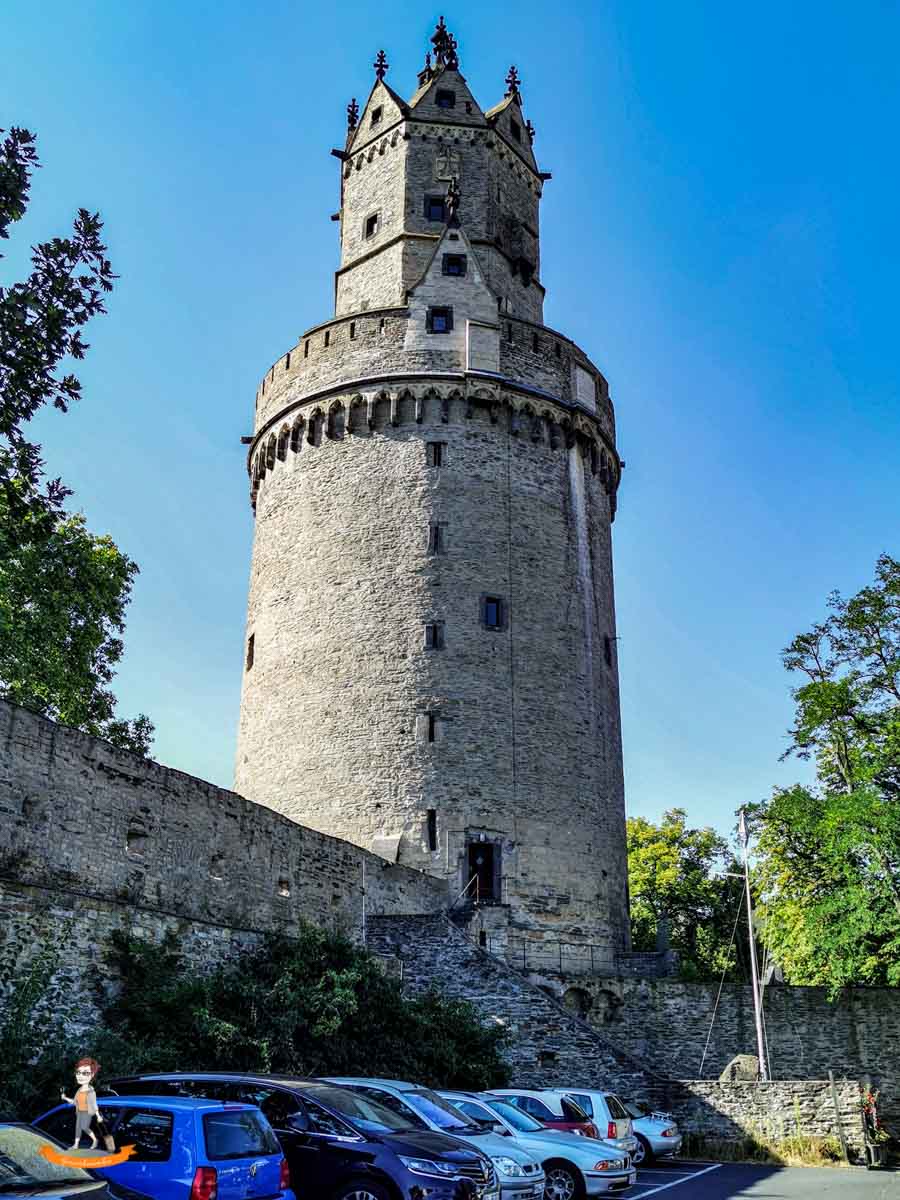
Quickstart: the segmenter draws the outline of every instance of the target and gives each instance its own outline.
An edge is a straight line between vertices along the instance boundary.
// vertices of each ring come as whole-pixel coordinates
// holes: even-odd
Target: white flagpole
[[[740,811],[739,830],[743,849],[744,869],[752,982],[760,1080],[767,1081],[769,1077],[768,1066],[765,1054],[761,1014],[760,989],[755,941],[752,918],[752,907],[748,860],[748,833],[743,807]]]

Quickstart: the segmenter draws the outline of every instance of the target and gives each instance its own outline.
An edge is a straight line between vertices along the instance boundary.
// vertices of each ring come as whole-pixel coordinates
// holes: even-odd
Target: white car
[[[521,1109],[489,1093],[480,1094],[456,1091],[441,1091],[441,1095],[457,1108],[466,1118],[501,1135],[514,1139],[517,1145],[541,1162],[546,1175],[544,1200],[571,1200],[575,1197],[611,1195],[626,1190],[637,1180],[629,1156],[590,1138],[548,1129]]]
[[[638,1141],[634,1134],[631,1117],[621,1100],[614,1094],[601,1090],[577,1088],[551,1089],[550,1093],[571,1099],[586,1112],[595,1125],[602,1140],[613,1145],[618,1149],[626,1152],[634,1157],[639,1147]]]
[[[632,1100],[625,1100],[624,1104],[632,1118],[634,1132],[638,1142],[638,1147],[634,1154],[634,1163],[647,1163],[655,1159],[675,1154],[680,1150],[682,1143],[682,1136],[674,1119],[666,1113],[652,1111],[648,1106]]]

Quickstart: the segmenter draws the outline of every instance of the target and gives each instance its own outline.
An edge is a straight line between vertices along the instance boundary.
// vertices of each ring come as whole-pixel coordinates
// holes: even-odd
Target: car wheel
[[[334,1193],[334,1200],[392,1200],[390,1192],[378,1182],[364,1179],[357,1179],[346,1182]]]
[[[649,1142],[640,1134],[636,1134],[637,1142],[637,1146],[632,1156],[632,1161],[635,1166],[648,1165],[653,1161],[654,1156]]]
[[[584,1183],[580,1172],[568,1162],[553,1161],[545,1164],[546,1184],[545,1182],[544,1200],[580,1200],[584,1195]]]

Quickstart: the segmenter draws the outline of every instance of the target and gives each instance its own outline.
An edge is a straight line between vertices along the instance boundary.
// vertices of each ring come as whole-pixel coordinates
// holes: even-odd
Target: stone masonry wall
[[[486,1022],[500,1022],[511,1036],[506,1054],[515,1087],[604,1087],[671,1112],[685,1131],[730,1141],[761,1134],[780,1138],[798,1131],[814,1137],[838,1136],[838,1121],[851,1147],[861,1152],[859,1090],[856,1078],[835,1080],[839,1108],[836,1115],[829,1082],[818,1079],[762,1085],[673,1080],[630,1054],[617,1032],[601,1033],[535,983],[476,946],[442,917],[376,917],[370,928],[369,948],[393,962],[407,992],[414,995],[435,987],[447,995],[473,1002]]]
[[[440,912],[447,904],[447,886],[430,876],[393,865],[365,850],[301,826],[238,795],[64,727],[5,702],[0,702],[0,879],[3,938],[23,953],[46,932],[71,925],[70,942],[87,957],[78,973],[83,988],[90,964],[99,964],[110,931],[128,923],[157,934],[168,928],[179,929],[189,957],[204,961],[249,944],[262,933],[295,931],[301,918],[362,940],[364,913]]]
[[[610,472],[584,438],[571,445],[546,416],[491,404],[491,395],[406,388],[398,379],[396,424],[389,423],[390,402],[376,403],[372,430],[360,405],[348,435],[346,408],[331,437],[299,442],[268,469],[259,489],[247,631],[254,644],[253,666],[244,673],[236,770],[237,790],[300,821],[370,848],[380,838],[400,838],[399,862],[449,876],[459,891],[468,881],[464,842],[474,834],[501,845],[504,898],[516,903],[524,925],[621,951],[627,947],[624,827],[612,580]],[[486,629],[480,608],[484,595],[499,596],[506,607],[502,629]],[[430,622],[443,622],[444,647],[429,653],[423,633]],[[430,442],[442,444],[442,466],[429,466]],[[427,844],[428,810],[437,813],[435,845]],[[428,530],[440,526],[444,544],[435,553]],[[428,712],[435,718],[434,740],[421,735]]]
[[[546,980],[562,994],[572,987],[590,998],[586,1015],[599,1031],[664,1075],[700,1077],[702,1063],[703,1078],[715,1080],[736,1053],[755,1053],[755,1029],[751,988],[733,984],[724,985],[716,1007],[718,984],[623,978],[591,979],[581,975]],[[872,1076],[882,1091],[882,1104],[887,1118],[900,1129],[900,988],[854,988],[830,1002],[824,988],[773,986],[764,989],[764,1008],[771,1074],[778,1080],[826,1078],[830,1069],[838,1076]]]

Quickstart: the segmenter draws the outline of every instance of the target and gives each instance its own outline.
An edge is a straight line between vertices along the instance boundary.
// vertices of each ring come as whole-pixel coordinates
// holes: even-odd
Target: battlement
[[[395,390],[401,380],[414,387],[414,377],[444,377],[460,386],[468,380],[481,386],[487,374],[495,376],[491,383],[524,398],[534,396],[532,403],[556,406],[557,420],[572,419],[575,414],[591,414],[595,435],[616,462],[614,417],[607,379],[575,343],[551,328],[516,317],[498,314],[496,328],[499,365],[498,372],[469,371],[470,348],[408,348],[413,321],[409,308],[385,308],[332,319],[307,330],[292,349],[273,363],[262,379],[256,394],[254,446],[247,460],[254,458],[258,441],[277,429],[296,407],[310,401],[329,402],[332,395],[356,386],[359,391]]]

